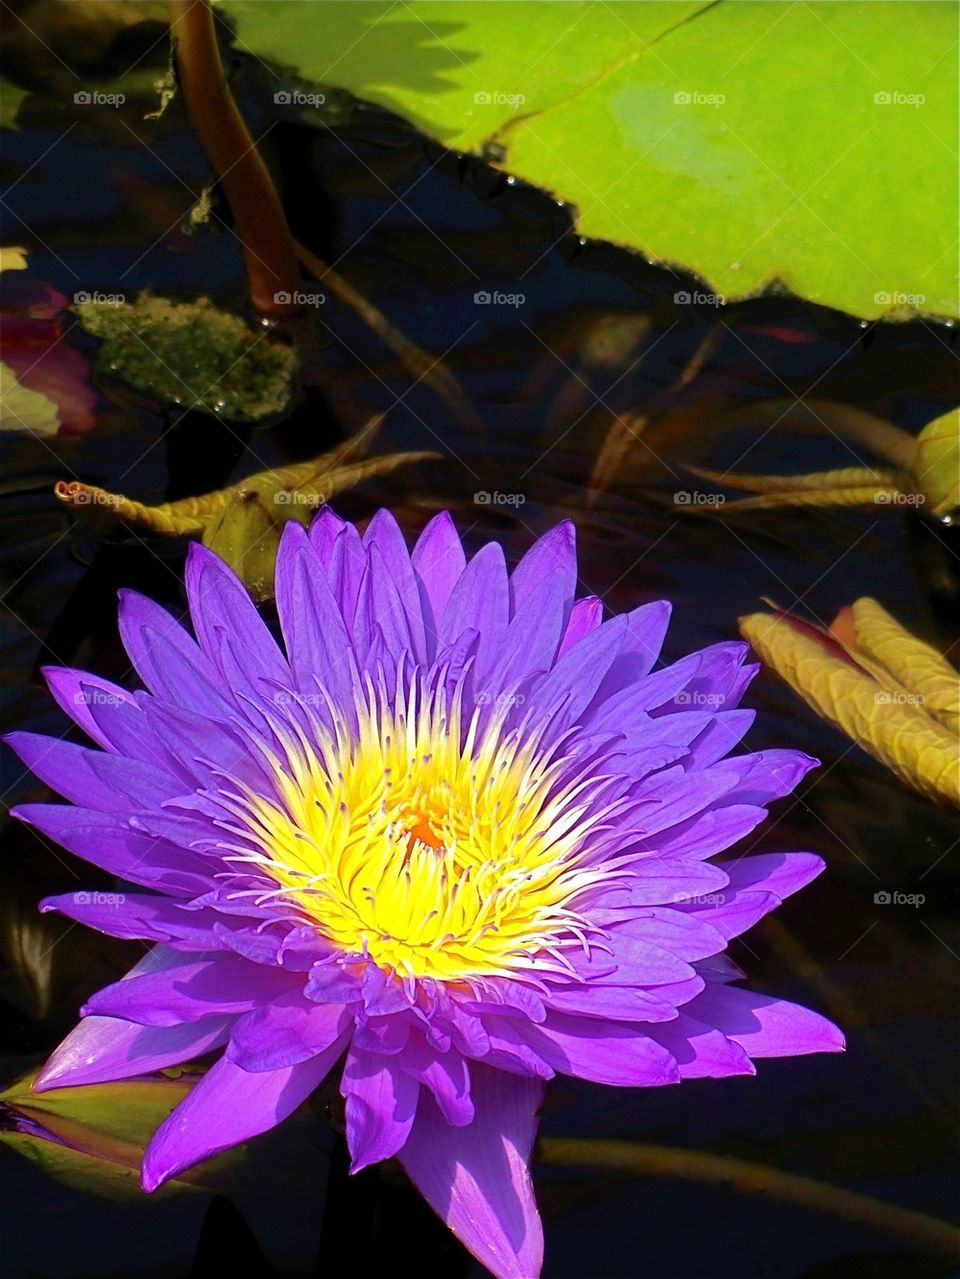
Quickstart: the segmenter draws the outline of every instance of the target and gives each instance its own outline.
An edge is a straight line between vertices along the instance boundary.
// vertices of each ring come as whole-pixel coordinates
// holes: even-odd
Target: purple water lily
[[[603,622],[599,599],[578,599],[573,526],[563,523],[538,540],[510,575],[498,544],[486,544],[468,563],[450,516],[433,518],[410,553],[393,516],[381,510],[364,533],[324,510],[308,530],[288,522],[278,556],[276,593],[285,651],[277,645],[236,576],[208,550],[192,547],[185,577],[195,638],[153,601],[124,591],[119,627],[145,691],[132,692],[75,669],[46,672],[54,697],[102,750],[19,732],[11,740],[27,765],[71,804],[26,804],[17,814],[67,849],[148,892],[66,894],[41,904],[111,935],[157,943],[124,979],[96,993],[39,1078],[38,1089],[126,1078],[222,1049],[216,1062],[153,1136],[142,1162],[145,1189],[282,1121],[344,1059],[340,1085],[353,1170],[395,1155],[435,1210],[494,1275],[520,1279],[540,1274],[543,1239],[528,1168],[544,1083],[558,1072],[617,1086],[660,1086],[693,1077],[755,1074],[752,1058],[841,1050],[843,1036],[819,1014],[735,984],[743,974],[724,954],[726,943],[822,870],[822,860],[806,852],[712,859],[758,826],[769,802],[789,792],[815,761],[792,750],[731,754],[754,717],[736,706],[753,673],[742,644],[723,643],[654,670],[670,613],[660,601]]]

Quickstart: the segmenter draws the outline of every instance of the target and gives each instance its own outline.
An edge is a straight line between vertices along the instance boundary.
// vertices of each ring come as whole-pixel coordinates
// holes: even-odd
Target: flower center
[[[297,907],[324,937],[348,954],[363,955],[405,977],[457,981],[473,976],[505,975],[534,967],[565,967],[563,948],[583,945],[583,925],[574,908],[575,898],[600,876],[578,858],[588,831],[606,814],[591,798],[598,784],[563,778],[571,763],[539,749],[540,733],[504,733],[505,709],[480,733],[479,711],[466,721],[458,692],[428,691],[414,678],[408,691],[391,698],[369,687],[355,728],[284,729],[281,755],[261,747],[276,778],[276,796],[269,799],[246,790],[224,800],[239,823],[227,827],[248,841],[238,860],[254,863],[279,886],[272,895]]]

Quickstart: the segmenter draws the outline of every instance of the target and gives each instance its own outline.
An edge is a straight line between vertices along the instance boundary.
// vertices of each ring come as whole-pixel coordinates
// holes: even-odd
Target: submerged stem
[[[194,128],[228,201],[244,257],[253,306],[263,317],[289,318],[300,308],[291,300],[300,288],[300,274],[286,219],[275,186],[232,97],[220,59],[213,12],[208,0],[170,0],[170,24],[180,83]]]
[[[538,1143],[537,1154],[542,1163],[558,1166],[600,1169],[641,1176],[676,1178],[715,1186],[741,1194],[759,1195],[805,1209],[812,1210],[907,1239],[917,1247],[934,1254],[955,1256],[960,1242],[960,1232],[948,1222],[807,1177],[785,1172],[761,1163],[694,1150],[681,1149],[616,1140],[568,1138],[548,1138]]]

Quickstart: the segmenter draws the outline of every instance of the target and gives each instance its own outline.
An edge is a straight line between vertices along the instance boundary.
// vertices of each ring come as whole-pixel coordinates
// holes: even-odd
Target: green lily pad
[[[703,302],[741,298],[772,284],[865,318],[957,313],[955,232],[957,206],[953,144],[958,107],[954,7],[939,0],[871,3],[593,3],[587,0],[411,0],[403,5],[348,0],[309,6],[296,0],[225,0],[223,6],[236,22],[238,44],[308,80],[345,89],[401,114],[451,147],[472,151],[575,204],[579,233],[624,244],[704,278]]]
[[[188,1093],[197,1076],[177,1078],[155,1077],[103,1084],[57,1089],[42,1093],[31,1092],[34,1071],[0,1093],[0,1107],[9,1117],[0,1134],[0,1141],[41,1167],[47,1174],[64,1183],[104,1197],[125,1199],[143,1197],[138,1176],[143,1150],[156,1128]],[[220,1190],[241,1156],[241,1147],[206,1163],[199,1169],[169,1183],[158,1192],[163,1197],[189,1189]]]

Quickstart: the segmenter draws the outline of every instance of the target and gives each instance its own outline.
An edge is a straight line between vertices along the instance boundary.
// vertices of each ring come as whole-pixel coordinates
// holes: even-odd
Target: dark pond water
[[[340,513],[361,520],[388,503],[412,534],[438,509],[451,508],[472,547],[496,535],[513,558],[562,515],[577,521],[583,586],[616,611],[662,596],[676,605],[666,657],[735,635],[737,618],[767,597],[824,623],[858,595],[873,594],[909,626],[945,646],[956,641],[957,546],[949,530],[896,510],[691,516],[672,496],[694,486],[685,462],[771,474],[854,465],[865,456],[833,433],[777,420],[802,398],[858,406],[913,431],[956,402],[957,334],[936,324],[870,325],[781,296],[716,309],[676,301],[697,282],[571,234],[569,211],[475,163],[435,149],[381,113],[359,109],[335,132],[272,103],[273,84],[256,65],[236,61],[244,113],[281,181],[296,236],[338,268],[410,338],[447,361],[473,408],[459,415],[410,377],[354,313],[331,300],[319,313],[318,388],[284,424],[259,431],[162,409],[101,378],[97,429],[78,438],[5,436],[3,478],[7,725],[61,733],[66,727],[36,676],[43,662],[86,666],[119,681],[128,677],[113,618],[116,587],[130,586],[179,604],[182,544],[98,540],[54,502],[53,483],[78,477],[150,502],[206,490],[279,461],[321,453],[375,411],[387,414],[375,451],[436,448],[441,459],[363,485],[337,502]],[[760,713],[747,745],[793,745],[824,760],[795,797],[779,805],[760,842],[765,849],[814,848],[829,867],[810,889],[731,948],[754,986],[822,1009],[846,1029],[846,1055],[764,1062],[756,1079],[694,1082],[677,1089],[617,1091],[561,1079],[548,1090],[542,1135],[621,1138],[753,1160],[942,1218],[954,1215],[958,963],[956,822],[904,787],[765,674],[752,687]],[[27,1276],[203,1276],[236,1265],[249,1274],[385,1275],[404,1265],[425,1278],[481,1273],[390,1170],[345,1184],[338,1145],[319,1105],[256,1146],[233,1200],[196,1196],[114,1203],[57,1183],[0,1146],[6,1273]],[[176,102],[160,122],[145,124],[135,99],[120,108],[74,108],[70,77],[36,49],[25,51],[20,80],[33,90],[4,146],[5,241],[30,247],[30,272],[70,297],[76,290],[211,292],[228,303],[243,297],[242,265],[235,238],[218,223],[186,236],[180,223],[207,179],[207,165]],[[903,1236],[692,1181],[585,1174],[540,1164],[536,1182],[547,1229],[547,1279],[622,1279],[642,1275],[752,1279],[943,1276],[951,1267]],[[129,967],[139,949],[34,913],[38,897],[94,882],[90,871],[10,828],[4,840],[0,1029],[4,1080],[39,1062],[71,1025],[86,994]],[[616,416],[639,424],[598,491],[589,480]],[[37,785],[5,756],[5,803],[40,794]],[[875,905],[874,893],[893,889],[925,896],[920,908]],[[524,295],[520,305],[475,303],[476,292]],[[476,502],[481,492],[519,495],[514,505]],[[704,365],[684,388],[676,384],[698,351]],[[331,1154],[330,1210],[322,1209]]]

